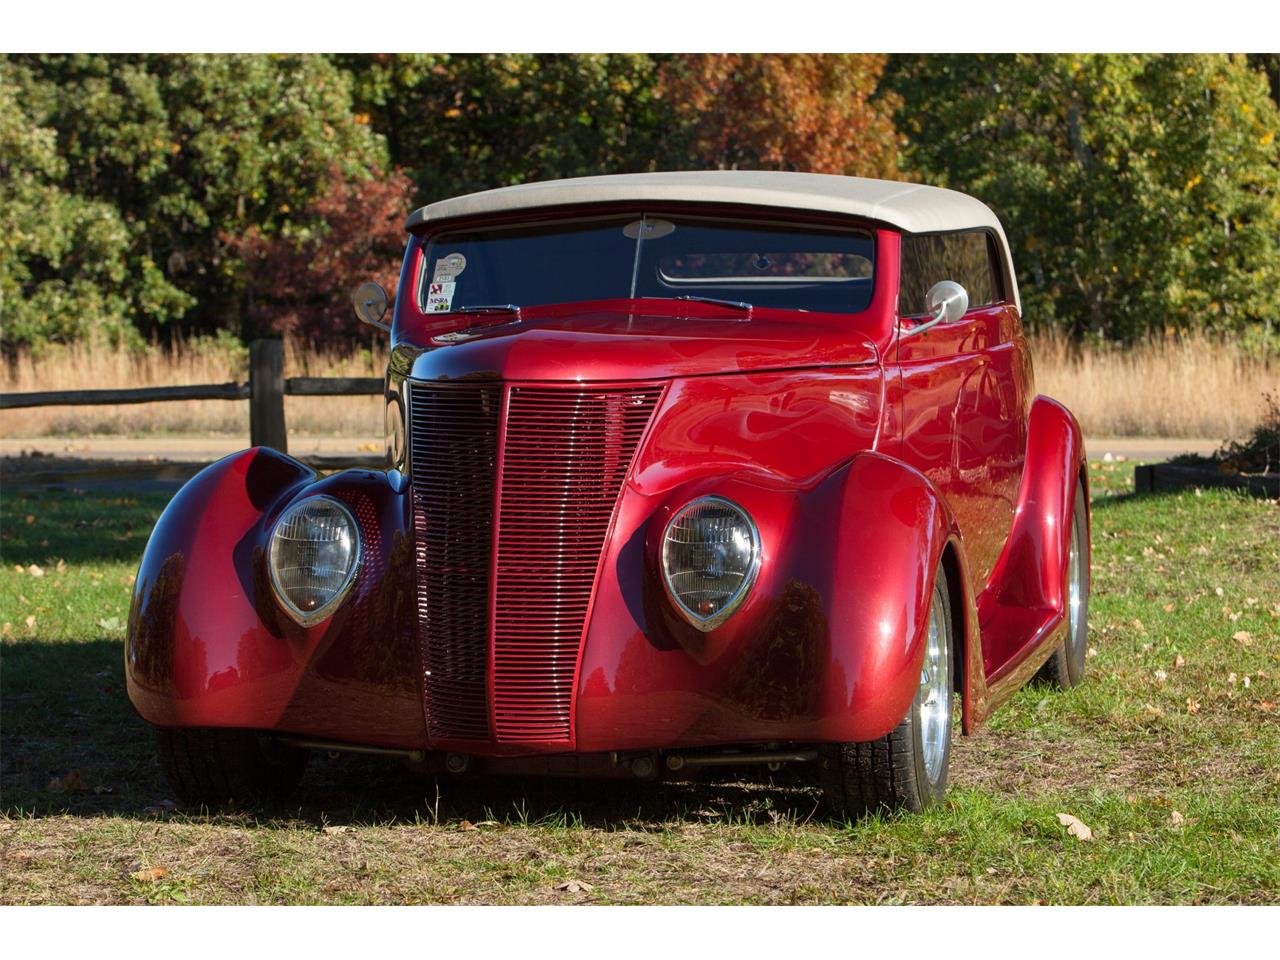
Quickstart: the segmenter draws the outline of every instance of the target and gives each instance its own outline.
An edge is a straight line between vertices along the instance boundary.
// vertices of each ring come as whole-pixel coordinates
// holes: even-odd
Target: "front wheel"
[[[181,801],[213,806],[227,802],[249,803],[283,797],[299,783],[308,758],[308,751],[287,746],[254,731],[233,729],[173,728],[156,727],[155,732],[158,758],[163,771]]]
[[[952,663],[954,634],[947,575],[941,563],[935,575],[935,584],[928,615],[928,631],[918,690],[906,717],[893,731],[876,741],[830,745],[821,760],[823,787],[827,801],[837,815],[852,819],[878,809],[891,810],[902,809],[917,812],[941,800],[946,787],[951,746],[955,681]]]

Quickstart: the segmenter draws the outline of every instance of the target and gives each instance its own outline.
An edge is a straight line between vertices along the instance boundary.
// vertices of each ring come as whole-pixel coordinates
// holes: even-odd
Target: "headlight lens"
[[[682,507],[668,522],[662,538],[661,559],[664,583],[677,608],[695,627],[707,631],[722,623],[741,603],[755,578],[760,558],[759,535],[754,523],[743,509],[725,498],[708,496],[694,500]]]
[[[348,509],[337,500],[326,496],[314,496],[306,499],[289,508],[278,520],[270,537],[269,562],[271,581],[281,605],[300,624],[311,625],[327,617],[341,601],[352,582],[360,559],[360,541],[358,527]]]

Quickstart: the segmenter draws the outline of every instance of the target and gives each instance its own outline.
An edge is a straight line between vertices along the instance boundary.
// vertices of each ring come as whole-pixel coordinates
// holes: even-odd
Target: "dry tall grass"
[[[1229,342],[1196,337],[1155,341],[1134,347],[1077,347],[1062,338],[1042,337],[1033,346],[1038,390],[1062,401],[1076,413],[1087,435],[1234,438],[1246,433],[1259,421],[1263,392],[1280,390],[1280,358],[1258,359]],[[0,372],[0,390],[5,392],[100,387],[122,387],[243,381],[247,374],[247,352],[220,344],[178,342],[140,354],[82,345],[54,350],[38,361],[26,354]],[[0,412],[0,436],[193,434],[248,435],[248,402],[194,401],[107,407],[51,407]],[[286,412],[290,432],[302,436],[341,436],[375,439],[382,435],[382,406],[379,397],[340,398],[287,397]],[[374,339],[365,350],[322,352],[292,341],[286,345],[286,375],[382,376],[386,360],[385,342]]]
[[[1039,337],[1032,346],[1038,391],[1062,401],[1074,412],[1087,436],[1201,437],[1215,439],[1241,438],[1257,426],[1264,409],[1263,394],[1280,391],[1280,356],[1261,357],[1240,348],[1235,342],[1199,336],[1157,339],[1133,346],[1075,346],[1063,337]]]
[[[157,386],[245,381],[248,375],[247,350],[207,341],[191,344],[179,341],[140,353],[81,344],[51,350],[38,361],[30,354],[21,354],[15,363],[0,370],[0,392],[15,392],[43,390]],[[84,436],[91,435],[132,436],[159,433],[173,435],[249,435],[248,402],[212,400],[151,403],[134,405],[30,408],[0,412],[0,437]],[[291,434],[302,436],[382,437],[383,407],[380,397],[290,397],[285,397],[286,419]],[[387,359],[385,341],[373,341],[366,349],[343,351],[318,351],[295,341],[285,341],[285,376],[383,376]]]

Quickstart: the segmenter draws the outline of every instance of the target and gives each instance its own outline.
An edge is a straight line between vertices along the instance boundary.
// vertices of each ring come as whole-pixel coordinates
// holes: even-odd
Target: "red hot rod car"
[[[1064,687],[1079,683],[1085,663],[1090,539],[1085,456],[1079,426],[1065,407],[1035,392],[1012,261],[998,218],[975,198],[929,186],[797,173],[708,172],[606,176],[509,187],[435,203],[413,213],[390,329],[392,351],[385,382],[387,467],[322,476],[273,449],[254,448],[212,464],[180,490],[157,523],[137,577],[126,650],[129,698],[156,730],[160,761],[183,799],[209,801],[279,792],[296,784],[309,749],[399,753],[428,771],[682,777],[708,765],[805,765],[841,816],[880,806],[920,809],[943,795],[956,709],[967,733],[1036,673]],[[366,284],[356,310],[380,326],[387,295]]]

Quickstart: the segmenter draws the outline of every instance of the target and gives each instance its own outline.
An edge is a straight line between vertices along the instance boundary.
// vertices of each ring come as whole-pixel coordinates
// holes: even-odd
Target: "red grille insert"
[[[617,500],[638,444],[662,392],[662,386],[563,388],[512,386],[509,393],[498,515],[498,534],[493,631],[494,715],[497,738],[506,741],[568,741],[571,737],[571,703],[579,653],[600,557]]]
[[[423,660],[428,732],[433,739],[487,740],[489,736],[487,685],[490,590],[494,492],[502,386],[496,383],[455,385],[414,383],[409,385],[410,455],[417,565],[419,642]]]

